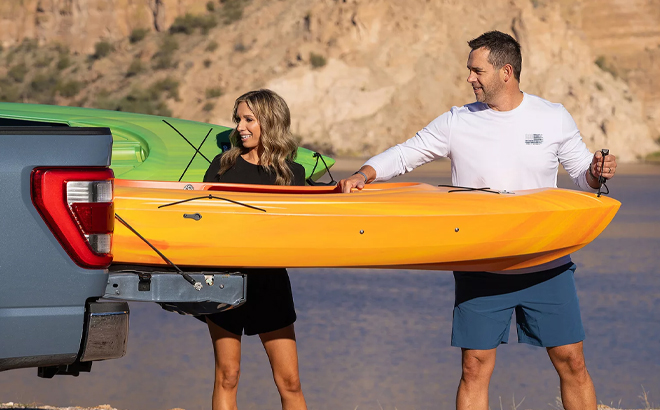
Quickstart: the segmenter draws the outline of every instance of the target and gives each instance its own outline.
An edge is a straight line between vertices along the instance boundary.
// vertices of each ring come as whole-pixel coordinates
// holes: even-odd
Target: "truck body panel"
[[[0,127],[0,236],[0,369],[8,368],[73,363],[81,348],[86,302],[91,298],[98,298],[104,295],[108,277],[108,269],[86,269],[76,265],[51,232],[32,202],[30,181],[33,169],[37,167],[109,166],[112,136],[108,128],[28,127]]]

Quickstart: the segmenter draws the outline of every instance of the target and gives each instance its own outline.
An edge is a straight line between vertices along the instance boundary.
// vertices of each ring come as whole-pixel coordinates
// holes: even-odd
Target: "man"
[[[369,182],[386,180],[440,157],[449,157],[452,162],[452,181],[455,186],[482,187],[512,191],[556,186],[558,163],[562,164],[579,188],[586,191],[594,191],[600,187],[599,177],[612,178],[617,166],[614,155],[591,154],[585,146],[575,123],[564,107],[522,92],[519,87],[522,58],[519,44],[509,35],[492,30],[468,42],[471,49],[467,64],[469,75],[467,80],[472,86],[477,102],[454,108],[434,120],[412,138],[372,158],[352,176],[339,182],[343,192],[351,192],[352,188],[362,189]],[[507,342],[512,313],[515,309],[519,342],[545,347],[560,378],[561,397],[566,410],[596,410],[597,405],[594,387],[585,365],[582,342],[584,335],[573,277],[575,266],[567,256],[540,266],[516,271],[494,272],[455,272],[456,298],[453,316],[452,345],[462,348],[462,374],[457,393],[457,409],[488,410],[488,387],[495,363],[497,345]]]

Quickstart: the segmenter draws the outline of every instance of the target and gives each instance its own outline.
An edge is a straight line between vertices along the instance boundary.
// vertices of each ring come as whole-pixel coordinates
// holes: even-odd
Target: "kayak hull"
[[[595,239],[611,221],[621,204],[617,200],[589,193],[559,189],[544,189],[504,194],[473,191],[448,192],[452,189],[417,183],[370,184],[360,192],[342,194],[334,187],[281,187],[246,185],[117,180],[115,188],[115,212],[175,264],[185,267],[244,268],[259,267],[340,267],[478,271],[496,271],[525,268],[549,262],[579,249]],[[124,225],[116,223],[113,241],[114,263],[164,265],[165,261]]]

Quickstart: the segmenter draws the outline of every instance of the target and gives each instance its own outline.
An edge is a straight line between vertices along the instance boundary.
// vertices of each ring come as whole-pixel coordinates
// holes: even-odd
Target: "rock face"
[[[622,77],[629,84],[632,91],[640,100],[644,119],[655,139],[660,139],[660,65],[660,0],[588,0],[576,1],[561,0],[567,2],[562,5],[564,16],[584,33],[593,53],[601,62],[605,69],[614,75]]]
[[[18,43],[24,38],[37,38],[41,43],[50,42],[58,42],[68,45],[73,52],[88,53],[93,52],[95,43],[101,40],[119,40],[128,36],[134,28],[149,28],[155,30],[167,30],[177,16],[189,12],[200,12],[204,10],[206,1],[194,0],[57,0],[1,0],[0,5],[0,43],[7,46]]]
[[[247,3],[242,19],[230,25],[213,28],[206,37],[188,40],[178,51],[183,63],[170,70],[180,82],[180,100],[168,102],[174,116],[228,124],[234,98],[251,88],[268,87],[282,94],[291,107],[294,133],[307,145],[338,154],[363,156],[373,154],[406,139],[453,105],[461,105],[475,100],[470,87],[466,82],[467,41],[493,28],[513,34],[523,46],[522,90],[565,105],[574,117],[590,149],[608,148],[623,161],[634,161],[660,148],[653,140],[659,137],[658,79],[647,88],[653,69],[657,76],[660,53],[660,21],[658,0],[634,0],[640,6],[632,12],[627,0],[592,0],[551,2],[540,0],[501,0],[486,2],[475,0],[405,0],[253,0]],[[6,47],[27,37],[64,42],[82,53],[90,53],[99,38],[121,41],[137,26],[165,30],[177,16],[187,12],[203,13],[208,0],[110,0],[103,2],[88,0],[5,0],[0,3],[0,39]],[[110,75],[114,71],[124,72],[132,54],[146,60],[157,47],[148,41],[139,53],[129,47],[119,47],[124,55],[95,65],[92,70],[107,70],[90,90],[126,82]],[[204,92],[214,86],[225,90],[209,113],[202,110]],[[640,22],[629,23],[627,32],[615,20],[617,7],[623,7]],[[617,31],[606,37],[607,27],[617,27]],[[216,41],[217,48],[209,52],[209,42]]]

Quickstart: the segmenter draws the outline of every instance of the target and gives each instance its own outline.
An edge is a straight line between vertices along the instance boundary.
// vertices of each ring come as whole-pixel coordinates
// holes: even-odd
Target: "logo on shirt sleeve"
[[[525,144],[528,145],[539,145],[543,143],[543,134],[526,134],[525,137]]]

